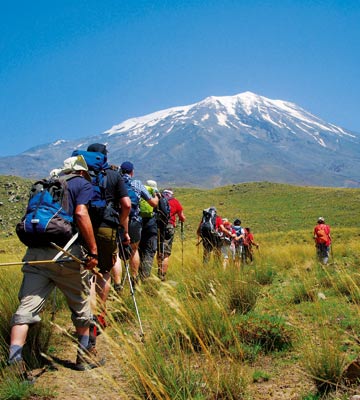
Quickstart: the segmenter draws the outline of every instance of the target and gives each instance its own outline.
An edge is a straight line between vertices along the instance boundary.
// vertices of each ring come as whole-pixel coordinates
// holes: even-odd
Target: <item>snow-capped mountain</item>
[[[305,185],[360,187],[360,135],[323,121],[295,104],[280,100],[273,100],[248,92],[233,96],[209,97],[195,104],[171,108],[122,122],[99,135],[72,141],[60,141],[30,149],[18,156],[0,158],[0,173],[24,176],[45,176],[51,169],[61,165],[64,158],[68,157],[75,148],[86,149],[87,145],[94,142],[106,143],[109,150],[109,161],[117,165],[126,159],[134,162],[136,178],[145,179],[156,179],[161,187],[168,185],[210,187],[249,181],[267,181],[291,183]],[[27,169],[21,168],[25,160]]]

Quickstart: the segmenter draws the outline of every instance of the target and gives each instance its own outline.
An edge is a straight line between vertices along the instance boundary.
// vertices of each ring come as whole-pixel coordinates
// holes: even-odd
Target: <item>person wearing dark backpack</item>
[[[197,232],[199,238],[200,236],[203,247],[203,263],[208,264],[210,260],[210,256],[213,251],[214,257],[215,262],[219,263],[221,258],[221,250],[222,244],[221,237],[222,233],[227,233],[232,234],[224,227],[222,218],[217,214],[217,209],[213,206],[203,210],[203,215],[198,227]]]
[[[111,271],[115,264],[117,259],[118,249],[118,239],[120,235],[123,244],[128,244],[130,241],[128,230],[128,221],[131,208],[131,202],[123,179],[118,172],[110,168],[107,162],[107,149],[105,145],[100,143],[94,143],[89,145],[86,151],[81,152],[87,162],[93,185],[93,198],[90,207],[90,216],[92,221],[99,254],[99,269],[104,279],[96,279],[96,283],[95,287],[97,296],[100,301],[100,306],[96,318],[101,328],[105,328],[107,324],[106,319],[106,303],[111,286]],[[96,342],[96,334],[91,334],[91,343],[95,346]]]
[[[19,294],[20,304],[11,319],[11,333],[8,365],[24,379],[30,379],[22,355],[28,332],[30,326],[41,321],[40,314],[47,299],[55,287],[62,291],[66,299],[71,312],[71,316],[78,338],[78,348],[75,369],[80,370],[94,368],[103,364],[104,360],[99,358],[89,344],[89,328],[91,320],[89,272],[98,266],[98,250],[88,210],[88,205],[91,199],[92,189],[85,161],[81,156],[66,159],[61,173],[67,176],[71,174],[72,178],[66,180],[65,193],[68,199],[65,210],[73,218],[79,237],[70,247],[69,252],[79,259],[84,260],[82,265],[61,253],[49,244],[37,247],[33,246],[28,247],[24,256],[23,279]],[[42,261],[53,260],[60,255],[64,262],[60,264],[48,262],[42,264],[32,265],[30,261]]]
[[[131,209],[129,217],[129,229],[131,252],[129,261],[131,272],[132,287],[135,288],[139,280],[140,257],[138,248],[141,239],[142,227],[142,219],[140,213],[140,200],[143,199],[152,207],[156,207],[158,205],[159,199],[156,195],[152,196],[140,180],[133,179],[134,175],[134,165],[130,161],[126,161],[121,164],[120,168],[131,202]]]
[[[182,223],[184,223],[186,219],[183,208],[179,200],[174,197],[174,192],[170,189],[164,189],[161,194],[163,198],[167,200],[168,204],[170,207],[170,216],[167,224],[162,227],[161,220],[158,220],[158,252],[157,256],[158,266],[158,277],[163,281],[165,280],[169,265],[169,258],[171,254],[177,220],[178,220]]]
[[[314,227],[313,236],[315,243],[317,254],[318,259],[324,264],[328,263],[329,254],[331,243],[330,225],[325,224],[325,220],[323,217],[319,217],[317,221],[317,225]]]

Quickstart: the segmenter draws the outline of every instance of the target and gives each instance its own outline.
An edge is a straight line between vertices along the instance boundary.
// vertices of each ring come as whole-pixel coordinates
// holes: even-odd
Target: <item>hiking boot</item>
[[[75,367],[76,370],[81,371],[90,370],[104,365],[105,363],[105,358],[99,356],[99,355],[95,347],[96,346],[90,346],[86,351],[82,350],[78,350],[78,352]]]
[[[166,274],[164,273],[159,272],[158,275],[158,276],[161,281],[165,281],[166,279]]]
[[[114,291],[118,294],[120,294],[121,293],[123,288],[122,284],[115,284],[113,285]]]
[[[25,363],[23,359],[19,359],[21,360],[16,360],[9,362],[8,361],[8,366],[7,371],[9,375],[17,376],[20,380],[30,382],[28,383],[32,383],[36,380],[35,379],[31,371],[28,370]]]

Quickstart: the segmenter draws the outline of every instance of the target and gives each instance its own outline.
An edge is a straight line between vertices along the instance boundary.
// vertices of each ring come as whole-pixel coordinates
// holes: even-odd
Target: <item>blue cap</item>
[[[134,168],[133,164],[129,161],[126,161],[122,163],[120,167],[123,173],[127,173],[132,172]]]

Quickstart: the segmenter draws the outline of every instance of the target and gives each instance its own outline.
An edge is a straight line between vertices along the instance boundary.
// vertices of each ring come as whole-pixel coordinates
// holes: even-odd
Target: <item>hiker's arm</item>
[[[148,204],[152,206],[153,207],[157,207],[157,206],[159,202],[159,198],[158,196],[154,196],[147,200]]]
[[[82,237],[86,245],[88,252],[94,255],[98,255],[97,247],[92,226],[90,218],[88,213],[88,209],[86,205],[81,204],[76,206],[74,214],[74,218],[77,226]],[[86,269],[91,269],[95,268],[98,264],[98,259],[91,256],[86,264]]]
[[[184,214],[183,211],[184,210],[182,210],[178,212],[178,217],[181,222],[185,222],[186,219]]]
[[[131,202],[130,198],[126,196],[127,197],[124,197],[120,198],[119,204],[120,208],[120,213],[119,217],[120,223],[124,230],[124,243],[130,242],[130,238],[128,232],[129,215],[131,208]]]

